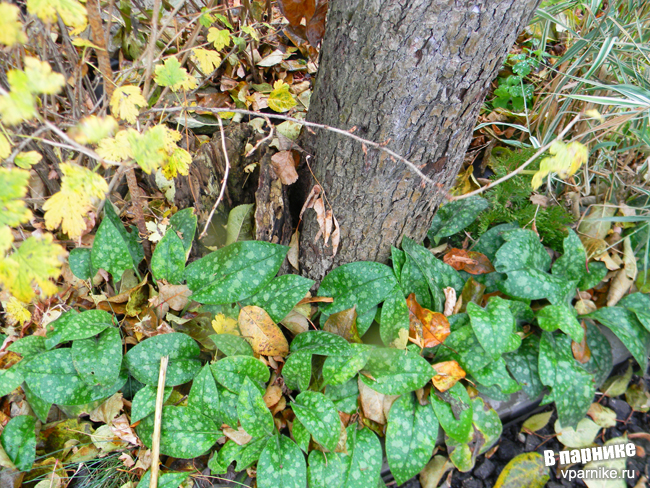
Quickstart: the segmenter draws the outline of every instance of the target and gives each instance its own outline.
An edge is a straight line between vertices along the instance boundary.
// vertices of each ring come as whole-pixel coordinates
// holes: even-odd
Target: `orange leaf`
[[[282,13],[287,19],[292,27],[298,27],[300,24],[304,16],[307,20],[311,19],[315,12],[316,9],[315,0],[279,0],[278,4]]]
[[[286,338],[280,329],[273,321],[266,311],[259,307],[255,306],[244,306],[240,311],[238,319],[240,330],[243,336],[250,344],[254,352],[261,355],[286,357],[289,352],[289,346]]]
[[[490,273],[496,271],[487,257],[480,253],[473,251],[468,251],[461,249],[453,248],[443,257],[443,261],[457,270],[463,270],[474,275]]]
[[[450,326],[448,320],[443,314],[429,310],[420,306],[415,299],[415,294],[411,293],[407,299],[407,304],[409,309],[410,321],[410,325],[409,336],[413,338],[421,337],[421,346],[426,348],[436,346],[442,343],[450,333]]]
[[[466,376],[465,372],[455,360],[450,360],[432,365],[433,369],[438,373],[432,378],[433,385],[440,391],[443,392],[453,387],[456,383],[458,381]]]
[[[579,362],[583,364],[587,363],[591,357],[591,352],[588,346],[587,341],[587,330],[584,321],[582,321],[581,324],[584,330],[584,334],[583,339],[580,343],[573,341],[571,343],[572,352],[575,359]]]

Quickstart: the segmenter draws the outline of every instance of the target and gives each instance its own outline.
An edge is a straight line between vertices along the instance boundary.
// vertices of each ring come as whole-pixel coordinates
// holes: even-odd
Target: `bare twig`
[[[164,397],[164,391],[169,355],[161,357],[157,390],[154,424],[152,443],[152,448],[150,488],[157,488],[159,468],[160,446],[160,442],[162,418],[162,413]]]
[[[106,37],[102,25],[102,21],[99,9],[99,4],[98,0],[87,0],[87,7],[88,17],[93,36],[93,40],[97,48],[95,49],[101,74],[103,75],[105,96],[104,99],[104,107],[108,107],[114,90],[111,65],[107,49]],[[112,15],[111,11],[108,15]]]
[[[42,142],[52,145],[66,148],[77,151],[88,156],[97,161],[113,166],[122,166],[122,164],[117,162],[105,159],[92,150],[74,141],[63,132],[50,122],[46,121],[43,123],[50,130],[59,136],[63,140],[67,142],[69,146],[65,146],[54,143],[53,142],[41,139]]]
[[[230,167],[227,151],[224,131],[220,116],[217,116],[217,119],[220,129],[222,144],[222,148],[226,164],[224,175],[221,186],[220,193],[212,208],[212,209],[207,219],[203,230],[199,236],[199,239],[203,238],[207,232],[209,226],[213,216],[219,204],[222,200],[225,193]]]
[[[151,73],[153,66],[153,60],[158,34],[158,20],[161,4],[161,0],[154,0],[153,12],[149,42],[147,48],[145,62],[145,82],[143,90],[143,95],[145,99],[147,99],[149,92],[151,80]]]

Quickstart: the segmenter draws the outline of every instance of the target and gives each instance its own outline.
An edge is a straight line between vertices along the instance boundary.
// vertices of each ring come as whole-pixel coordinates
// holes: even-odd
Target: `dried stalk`
[[[169,356],[162,356],[160,363],[159,376],[158,381],[155,412],[152,444],[151,475],[149,488],[157,488],[159,469],[160,444],[162,417],[162,412],[164,397],[164,389]]]
[[[222,148],[224,156],[226,163],[225,171],[221,186],[220,193],[212,208],[210,213],[206,222],[203,230],[199,236],[199,239],[203,238],[207,232],[209,226],[213,216],[219,204],[222,200],[225,193],[230,167],[227,151],[224,131],[220,115],[217,119],[220,129],[222,144]]]
[[[99,11],[99,4],[98,0],[87,0],[87,9],[88,17],[92,32],[94,44],[98,47],[95,50],[97,55],[99,67],[104,80],[104,89],[105,93],[104,102],[104,107],[108,107],[114,90],[114,85],[112,77],[112,71],[109,57],[107,49],[106,37],[102,25],[102,20]]]

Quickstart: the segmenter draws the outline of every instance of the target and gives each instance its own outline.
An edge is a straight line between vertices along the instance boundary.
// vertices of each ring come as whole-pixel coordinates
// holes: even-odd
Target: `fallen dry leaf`
[[[138,446],[143,446],[139,439],[130,425],[126,414],[123,414],[113,420],[112,423],[111,429],[116,436],[125,441],[131,444]]]
[[[444,315],[448,317],[454,314],[455,306],[456,308],[457,298],[456,293],[454,288],[450,287],[447,287],[443,290],[445,297]]]
[[[121,392],[116,393],[106,400],[94,410],[90,412],[90,419],[95,422],[101,422],[99,423],[109,424],[117,417],[124,406],[123,398]]]
[[[242,336],[247,339],[256,354],[268,356],[276,356],[287,357],[289,350],[288,342],[279,327],[275,324],[266,311],[259,307],[255,306],[245,306],[240,310],[239,319],[239,325]]]
[[[328,0],[318,0],[315,12],[312,17],[308,20],[306,28],[306,36],[312,46],[316,48],[324,36],[325,30],[326,18],[328,7]]]
[[[341,311],[333,314],[329,316],[322,329],[340,336],[350,342],[361,343],[357,328],[357,320],[356,305],[353,308]]]
[[[432,379],[433,384],[439,391],[443,392],[453,387],[460,379],[465,378],[466,373],[455,360],[451,360],[431,365],[437,374]]]
[[[474,275],[490,273],[496,271],[487,257],[480,253],[473,251],[468,251],[461,249],[453,248],[443,256],[443,261],[457,270],[463,270]]]
[[[187,285],[178,285],[164,284],[159,281],[159,291],[158,300],[156,305],[166,303],[172,310],[181,311],[186,307],[189,302],[189,298],[192,294]]]
[[[289,250],[287,254],[287,259],[293,268],[299,271],[299,243],[300,233],[297,229],[292,235],[289,245]]]
[[[415,299],[415,294],[411,293],[407,299],[407,303],[409,310],[410,321],[409,336],[414,339],[421,338],[421,346],[426,348],[430,347],[434,347],[444,342],[444,341],[450,333],[450,325],[447,319],[443,314],[426,309],[420,306]]]
[[[292,27],[296,27],[300,26],[303,17],[308,20],[312,18],[314,15],[316,8],[315,0],[279,0],[278,4],[282,13],[287,19]]]
[[[236,430],[230,427],[225,427],[223,430],[223,434],[227,437],[232,440],[239,445],[244,445],[248,443],[252,438],[241,426]]]
[[[267,388],[263,398],[267,407],[270,409],[275,406],[279,402],[282,397],[282,389],[277,385],[269,385]]]
[[[295,163],[292,151],[281,151],[274,154],[271,158],[273,169],[280,179],[283,185],[290,185],[296,182],[298,178],[296,170]]]
[[[377,392],[369,387],[359,378],[358,382],[359,394],[359,400],[364,417],[382,425],[386,423],[386,418],[383,404],[385,395]]]
[[[587,363],[591,357],[591,352],[589,347],[587,343],[587,329],[583,320],[581,323],[584,333],[583,340],[579,343],[571,340],[571,347],[574,358],[579,362],[583,364]]]
[[[135,465],[135,461],[133,459],[127,452],[123,453],[119,456],[119,459],[123,461],[123,463],[126,468],[130,468],[134,466]]]

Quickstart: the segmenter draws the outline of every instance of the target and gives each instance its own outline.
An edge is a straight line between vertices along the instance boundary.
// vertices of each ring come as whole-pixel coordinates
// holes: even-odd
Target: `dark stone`
[[[631,412],[631,407],[624,400],[612,398],[613,399],[609,399],[609,407],[615,411],[618,420],[626,421]]]
[[[523,448],[521,445],[517,444],[506,438],[502,438],[499,449],[497,451],[497,455],[499,459],[507,462],[523,452]]]
[[[534,451],[541,442],[541,440],[538,436],[530,434],[528,436],[527,434],[526,442],[524,448],[525,452],[530,452]]]
[[[483,484],[481,480],[480,480],[476,478],[472,477],[463,481],[462,486],[464,488],[483,488]]]
[[[421,488],[421,485],[417,477],[414,477],[403,484],[398,486],[400,486],[400,488]]]
[[[549,482],[548,484],[547,482],[546,488],[564,488],[564,485],[560,484],[562,483],[553,482]]]
[[[479,467],[475,468],[473,472],[474,476],[482,480],[484,480],[490,476],[494,472],[495,468],[495,464],[491,461],[489,459],[485,459],[485,460]]]

